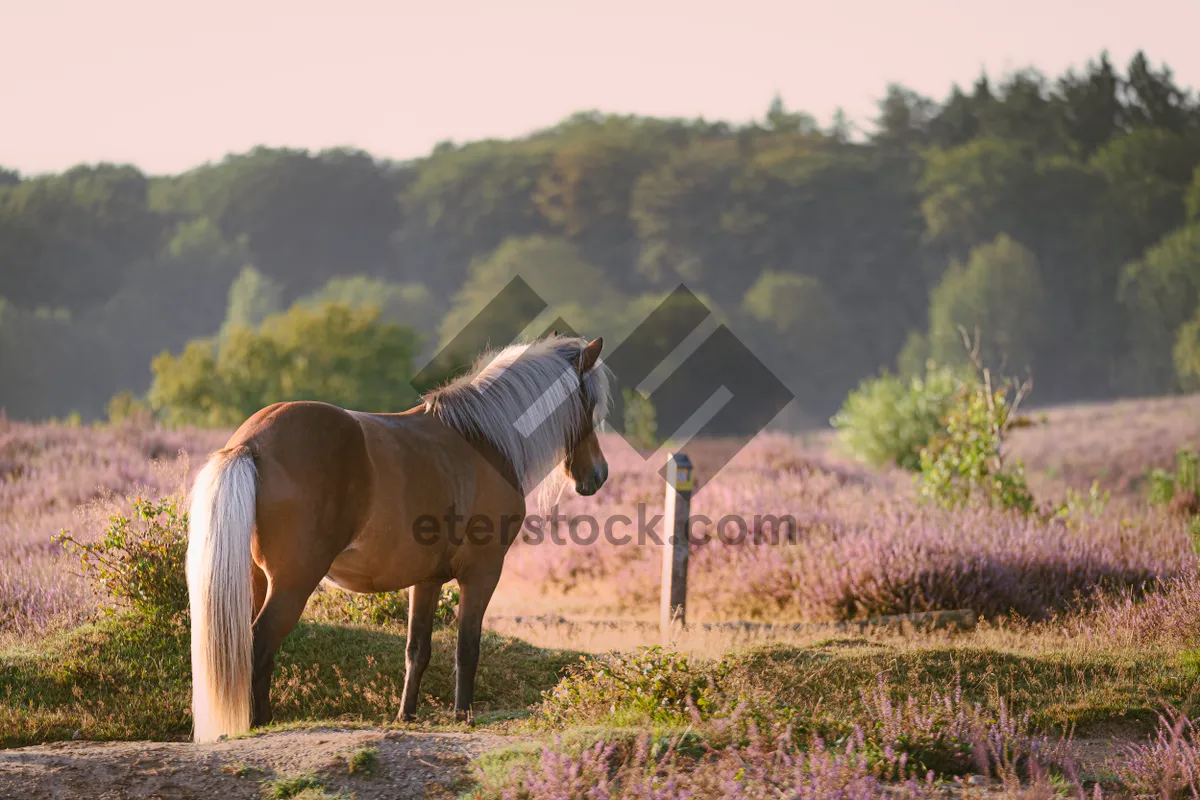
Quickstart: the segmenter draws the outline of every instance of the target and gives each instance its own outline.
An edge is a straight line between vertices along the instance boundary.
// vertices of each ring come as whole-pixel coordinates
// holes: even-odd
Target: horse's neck
[[[407,423],[421,428],[426,434],[444,442],[451,447],[460,447],[466,445],[471,453],[478,454],[506,483],[522,493],[519,477],[516,473],[513,466],[493,443],[485,437],[470,432],[462,433],[445,422],[436,415],[425,410],[423,405],[394,416],[405,417]]]

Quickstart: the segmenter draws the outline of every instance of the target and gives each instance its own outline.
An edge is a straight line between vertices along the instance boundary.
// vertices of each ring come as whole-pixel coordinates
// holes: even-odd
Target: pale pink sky
[[[825,124],[839,104],[856,120],[869,120],[887,81],[898,81],[941,100],[954,80],[969,86],[984,67],[993,75],[1032,63],[1053,76],[1107,48],[1121,68],[1138,48],[1173,68],[1181,84],[1200,88],[1200,0],[843,0],[831,2],[680,2],[467,0],[451,3],[341,1],[211,0],[192,2],[117,0],[0,0],[0,164],[28,174],[102,160],[134,163],[153,173],[179,171],[258,144],[299,147],[358,146],[382,157],[405,158],[427,153],[438,140],[513,136],[552,124],[579,109],[743,121],[760,116],[777,90],[790,108],[807,110]]]

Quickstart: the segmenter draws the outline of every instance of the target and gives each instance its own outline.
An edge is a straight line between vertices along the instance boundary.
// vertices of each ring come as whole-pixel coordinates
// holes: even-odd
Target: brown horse
[[[187,569],[192,625],[193,709],[196,741],[210,741],[271,721],[270,686],[276,651],[300,617],[310,595],[324,578],[355,592],[384,592],[410,587],[406,669],[401,718],[414,717],[421,678],[430,658],[433,619],[443,583],[454,578],[460,587],[455,712],[461,719],[471,711],[483,616],[500,576],[505,554],[524,521],[526,496],[536,487],[573,481],[579,494],[593,495],[605,482],[608,470],[593,426],[608,410],[609,374],[599,358],[603,341],[553,336],[484,355],[467,375],[427,395],[421,405],[400,414],[369,414],[314,402],[281,403],[265,408],[246,421],[200,471],[192,491]]]

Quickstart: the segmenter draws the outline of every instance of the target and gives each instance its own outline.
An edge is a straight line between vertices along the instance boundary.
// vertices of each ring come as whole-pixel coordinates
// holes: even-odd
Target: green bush
[[[1101,489],[1098,481],[1093,480],[1086,496],[1072,488],[1067,488],[1065,500],[1055,509],[1054,517],[1068,521],[1076,521],[1087,518],[1098,518],[1102,516],[1111,499],[1111,495],[1109,491]]]
[[[1015,509],[1027,513],[1033,511],[1034,499],[1027,486],[1022,463],[1008,465],[1004,463],[1001,450],[1004,435],[1016,420],[1009,397],[1013,387],[1008,383],[994,391],[986,378],[982,384],[962,384],[944,419],[944,430],[921,450],[918,484],[921,497],[944,507],[959,507],[977,500],[1006,509]]]
[[[185,612],[189,606],[185,568],[188,521],[186,512],[179,512],[176,498],[166,498],[154,501],[139,498],[133,501],[130,515],[111,516],[103,538],[94,542],[80,542],[64,530],[53,538],[69,555],[78,557],[82,573],[112,599],[106,608],[111,611],[124,604],[154,616],[171,616]]]
[[[969,379],[948,368],[939,368],[928,362],[924,376],[915,376],[906,382],[888,373],[864,381],[846,399],[841,410],[831,419],[843,448],[855,457],[876,466],[892,463],[909,470],[918,470],[921,464],[921,450],[938,434],[944,430],[943,420],[963,382]]]
[[[963,349],[962,329],[987,331],[987,341],[980,346],[978,356],[981,363],[994,367],[1006,362],[1022,368],[1031,365],[1041,342],[1041,333],[1045,326],[1045,296],[1039,264],[1033,253],[1005,234],[1000,234],[993,241],[973,248],[965,266],[955,264],[943,274],[941,281],[930,293],[928,345],[929,356],[943,364],[968,364],[969,355]]]
[[[1149,500],[1152,505],[1161,506],[1177,505],[1182,509],[1189,509],[1200,503],[1200,454],[1190,450],[1180,449],[1176,455],[1176,472],[1156,468],[1149,473]]]
[[[259,329],[235,326],[224,331],[219,341],[204,339],[191,341],[178,356],[165,352],[152,361],[154,380],[147,397],[153,410],[171,423],[211,426],[235,426],[266,405],[289,400],[316,400],[365,411],[383,411],[407,409],[417,398],[410,384],[413,357],[419,348],[419,337],[411,329],[382,320],[377,307],[354,308],[333,302],[315,309],[297,305],[284,314],[268,316]]]
[[[541,711],[543,718],[553,724],[569,724],[582,718],[622,713],[664,721],[676,720],[689,712],[689,705],[703,713],[712,710],[717,702],[721,682],[730,669],[726,662],[698,667],[682,655],[655,646],[639,648],[631,653],[613,653],[598,657],[580,656],[580,663],[569,669],[567,675],[550,691],[545,693]]]
[[[135,396],[132,392],[122,391],[111,398],[106,407],[107,420],[111,424],[119,424],[125,422],[145,423],[149,421],[152,415],[149,405],[143,400]]]

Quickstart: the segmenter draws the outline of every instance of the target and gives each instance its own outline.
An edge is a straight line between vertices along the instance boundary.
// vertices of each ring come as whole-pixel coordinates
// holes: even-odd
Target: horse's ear
[[[585,373],[592,369],[598,360],[602,350],[603,344],[603,337],[598,337],[583,348],[579,362],[579,368],[581,373]]]

